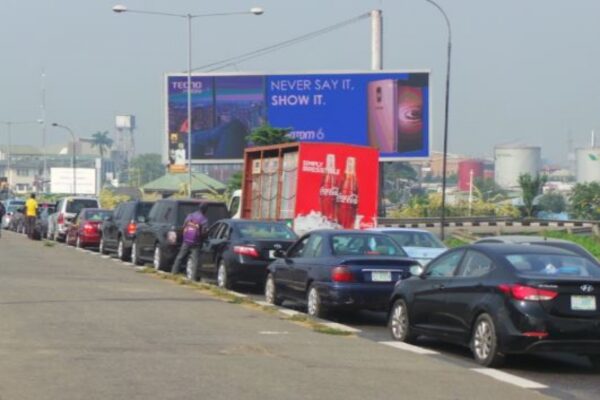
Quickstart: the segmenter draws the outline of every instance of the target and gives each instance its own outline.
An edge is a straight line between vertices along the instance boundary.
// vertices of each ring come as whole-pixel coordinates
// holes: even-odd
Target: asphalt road
[[[535,390],[522,389],[445,360],[395,349],[368,339],[321,334],[287,320],[278,312],[270,313],[217,299],[192,288],[148,274],[136,273],[133,268],[115,260],[60,245],[49,247],[6,232],[0,240],[0,400],[43,399],[302,399],[376,399],[380,398],[449,399],[540,399],[546,397]]]

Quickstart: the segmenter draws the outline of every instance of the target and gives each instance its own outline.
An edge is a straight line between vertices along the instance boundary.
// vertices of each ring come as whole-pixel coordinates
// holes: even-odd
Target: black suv
[[[141,265],[145,262],[152,262],[156,270],[166,271],[170,269],[182,242],[182,233],[183,223],[188,214],[200,209],[207,219],[209,226],[221,219],[229,218],[229,212],[225,203],[202,200],[178,200],[164,199],[156,202],[150,211],[147,222],[138,224],[137,235],[133,243],[131,257],[134,264]]]
[[[154,202],[135,201],[123,202],[115,208],[113,215],[103,222],[101,232],[102,236],[99,247],[99,251],[103,254],[116,253],[119,259],[126,261],[131,257],[131,251],[134,240],[136,236],[138,224],[146,221]]]

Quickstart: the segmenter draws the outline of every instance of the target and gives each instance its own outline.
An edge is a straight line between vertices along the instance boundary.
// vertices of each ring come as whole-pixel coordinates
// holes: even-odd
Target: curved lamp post
[[[187,20],[187,28],[188,38],[187,36],[188,47],[187,51],[188,57],[187,82],[187,124],[188,144],[187,148],[188,164],[188,196],[192,197],[192,109],[191,105],[192,91],[192,20],[196,18],[218,16],[243,15],[261,15],[265,12],[262,8],[254,7],[248,11],[198,14],[181,14],[162,12],[139,10],[130,9],[123,5],[116,5],[111,9],[116,13],[120,13],[129,12],[133,13],[154,15],[171,17],[184,18]]]
[[[446,77],[445,100],[444,130],[443,149],[442,195],[441,214],[441,227],[440,236],[443,241],[445,237],[446,192],[447,180],[447,160],[448,138],[448,118],[449,102],[450,80],[451,58],[452,37],[450,21],[443,9],[433,0],[425,0],[439,10],[444,17],[447,27],[448,32],[447,55],[447,68]]]
[[[72,130],[68,127],[67,126],[56,123],[52,123],[52,126],[55,127],[61,128],[67,130],[71,136],[73,145],[72,146],[72,153],[71,166],[73,173],[73,187],[72,189],[73,193],[71,194],[75,195],[77,194],[76,187],[76,139],[75,135]]]

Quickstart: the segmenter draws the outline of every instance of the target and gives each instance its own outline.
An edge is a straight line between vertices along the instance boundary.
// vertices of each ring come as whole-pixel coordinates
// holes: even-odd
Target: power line
[[[213,71],[245,61],[294,45],[303,41],[309,40],[314,38],[344,27],[370,17],[370,13],[367,12],[355,17],[335,24],[285,41],[246,53],[201,66],[192,69],[192,71],[205,70],[208,72]]]

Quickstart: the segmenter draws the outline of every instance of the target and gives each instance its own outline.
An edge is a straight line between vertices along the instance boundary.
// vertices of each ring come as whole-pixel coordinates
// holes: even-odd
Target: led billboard
[[[255,74],[194,74],[192,78],[192,158],[194,162],[214,163],[241,162],[245,148],[253,145],[245,139],[253,129],[265,123],[275,127],[292,129],[290,135],[301,141],[340,143],[371,146],[379,149],[381,159],[390,161],[426,158],[430,153],[430,107],[429,72],[383,72],[282,74],[265,75]],[[187,74],[168,74],[165,80],[167,145],[167,156],[171,165],[183,167],[187,159]]]

